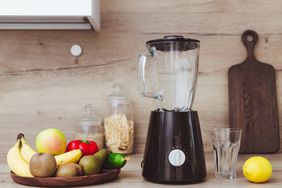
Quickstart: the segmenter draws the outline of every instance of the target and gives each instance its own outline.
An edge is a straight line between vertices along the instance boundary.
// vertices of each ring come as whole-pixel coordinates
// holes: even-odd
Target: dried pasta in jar
[[[134,124],[132,120],[127,119],[126,115],[124,114],[116,114],[109,116],[104,119],[104,124],[105,136],[106,146],[108,150],[117,153],[123,153],[128,154],[132,153],[133,149],[134,135]]]

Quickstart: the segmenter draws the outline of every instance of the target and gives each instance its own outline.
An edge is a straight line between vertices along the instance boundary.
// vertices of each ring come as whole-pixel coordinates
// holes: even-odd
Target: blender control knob
[[[178,149],[176,149],[172,150],[169,154],[168,159],[171,165],[176,166],[176,167],[180,166],[184,163],[186,159],[185,154],[182,150]]]

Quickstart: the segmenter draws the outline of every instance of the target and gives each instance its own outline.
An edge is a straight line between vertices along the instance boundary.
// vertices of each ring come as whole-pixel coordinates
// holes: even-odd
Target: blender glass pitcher
[[[147,41],[146,44],[148,51],[139,56],[139,64],[138,71],[139,89],[142,95],[146,97],[155,98],[156,108],[162,111],[164,110],[173,111],[189,111],[192,107],[194,97],[197,78],[199,55],[200,41],[192,39],[184,38],[183,36],[173,35],[171,36],[166,36],[161,39]],[[150,63],[147,64],[148,59]]]

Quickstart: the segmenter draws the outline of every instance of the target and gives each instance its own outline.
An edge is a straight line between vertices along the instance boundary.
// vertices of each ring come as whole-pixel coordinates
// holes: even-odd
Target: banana
[[[73,150],[59,155],[55,156],[56,161],[58,166],[63,164],[72,162],[75,163],[79,160],[82,155],[82,153],[80,149],[76,149],[78,150]],[[26,142],[24,138],[24,136],[22,136],[21,139],[22,144],[21,151],[22,156],[24,160],[28,163],[29,163],[32,156],[36,153]]]
[[[27,144],[26,143],[25,139],[23,136],[21,139],[22,146],[21,149],[21,154],[24,160],[28,163],[29,163],[31,158],[36,152]]]
[[[58,166],[64,164],[72,162],[75,163],[81,158],[82,154],[81,150],[79,149],[75,150],[74,150],[55,156],[54,156]],[[31,157],[37,152],[31,148],[26,142],[23,134],[18,136],[20,138],[21,144],[22,145],[20,150],[23,158],[29,164]]]
[[[20,139],[18,139],[15,145],[11,148],[10,149],[7,154],[7,162],[9,167],[11,171],[13,171],[16,175],[26,177],[33,177],[31,173],[30,172],[29,168],[29,164],[25,162],[22,156],[21,155],[20,147],[21,143]]]
[[[80,149],[76,149],[56,156],[55,157],[57,164],[58,165],[60,165],[68,163],[75,163],[81,158],[82,154],[81,150]]]

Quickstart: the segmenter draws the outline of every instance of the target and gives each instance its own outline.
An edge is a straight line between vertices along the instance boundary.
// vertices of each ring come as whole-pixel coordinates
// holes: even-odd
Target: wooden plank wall
[[[246,52],[240,40],[241,33],[247,29],[254,29],[259,33],[260,39],[257,45],[256,54],[259,60],[272,64],[277,71],[277,91],[280,122],[282,123],[282,72],[282,20],[282,5],[280,0],[239,0],[235,1],[211,0],[142,0],[102,0],[101,4],[102,12],[102,31],[97,33],[90,31],[0,31],[0,162],[4,162],[7,150],[14,143],[17,133],[21,132],[25,133],[28,141],[32,146],[37,132],[45,128],[54,127],[62,129],[71,138],[76,126],[78,118],[84,105],[90,103],[96,106],[98,114],[105,116],[107,109],[107,102],[105,96],[111,93],[111,87],[113,83],[118,82],[124,85],[127,94],[133,101],[136,132],[136,152],[142,152],[144,148],[149,112],[153,107],[151,100],[143,98],[138,94],[136,70],[138,54],[146,49],[144,44],[147,40],[161,37],[170,34],[181,34],[187,37],[196,38],[201,41],[200,70],[194,107],[198,110],[203,131],[204,139],[207,150],[210,148],[206,128],[214,126],[221,127],[228,126],[228,110],[227,71],[230,66],[243,61],[246,56]],[[69,47],[76,42],[84,47],[84,54],[76,62],[69,52]]]

